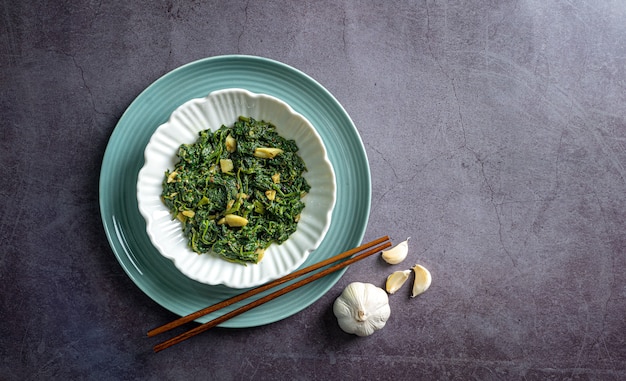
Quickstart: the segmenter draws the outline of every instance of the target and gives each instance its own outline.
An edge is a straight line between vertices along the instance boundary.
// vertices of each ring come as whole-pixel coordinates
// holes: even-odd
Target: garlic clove
[[[283,150],[278,148],[266,147],[257,147],[253,153],[253,156],[260,158],[272,159],[283,152]]]
[[[430,286],[432,281],[432,277],[428,269],[418,264],[417,264],[412,268],[415,275],[414,283],[413,285],[411,297],[415,297],[421,294],[427,290]]]
[[[390,249],[382,251],[382,257],[387,263],[392,264],[397,264],[403,261],[407,257],[408,251],[408,242],[409,238]]]
[[[234,165],[231,159],[220,159],[220,166],[221,172],[225,173],[229,173],[233,171],[234,167]]]
[[[226,224],[231,227],[242,227],[247,225],[248,224],[248,220],[244,217],[239,216],[234,214],[227,214],[224,218]]]
[[[407,280],[410,275],[411,270],[406,270],[402,271],[396,271],[391,274],[387,277],[386,286],[386,290],[389,294],[393,294],[402,287]]]
[[[231,136],[229,133],[225,140],[225,145],[227,152],[232,153],[236,151],[237,144],[236,139]]]

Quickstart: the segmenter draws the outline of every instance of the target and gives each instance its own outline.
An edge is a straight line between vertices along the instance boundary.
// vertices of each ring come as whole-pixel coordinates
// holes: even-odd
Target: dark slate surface
[[[86,1],[4,1],[1,8],[0,35],[0,246],[0,378],[8,380],[73,379],[208,379],[231,380],[404,379],[453,380],[626,379],[626,9],[624,2],[540,1],[396,2]],[[332,92],[351,115],[363,139],[371,165],[373,201],[365,240],[388,233],[396,243],[410,236],[411,252],[405,264],[387,268],[374,259],[351,267],[330,292],[304,311],[280,322],[251,329],[216,329],[156,355],[144,332],[176,317],[145,296],[124,273],[108,245],[100,220],[98,202],[99,169],[107,141],[123,111],[144,88],[171,69],[200,58],[237,53],[263,56],[287,63],[309,74]],[[417,262],[429,267],[434,277],[431,289],[417,299],[408,298],[408,286],[390,298],[392,314],[386,327],[369,338],[352,337],[339,330],[330,307],[345,285],[356,280],[382,285],[388,273]]]

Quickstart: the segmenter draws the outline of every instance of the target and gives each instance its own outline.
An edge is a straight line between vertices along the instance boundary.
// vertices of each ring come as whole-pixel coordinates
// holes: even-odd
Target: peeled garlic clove
[[[406,257],[408,253],[408,242],[409,238],[390,249],[382,251],[382,257],[387,263],[392,264],[397,264],[403,261]]]
[[[176,181],[176,178],[178,174],[176,171],[174,171],[170,173],[167,178],[167,183],[172,183]]]
[[[253,153],[254,157],[262,158],[271,159],[284,152],[283,151],[283,150],[278,148],[264,147],[257,147]]]
[[[411,270],[405,270],[403,271],[396,271],[391,274],[387,277],[386,286],[386,290],[389,294],[393,294],[402,287],[402,286],[407,280],[410,275]]]
[[[232,214],[227,214],[224,218],[224,222],[231,227],[240,227],[245,226],[248,224],[248,220],[244,217]]]
[[[265,194],[268,199],[268,200],[273,201],[275,200],[276,194],[276,190],[271,189],[266,191]]]
[[[432,279],[431,275],[428,269],[418,264],[417,264],[412,268],[415,275],[414,283],[413,285],[411,297],[415,297],[424,292],[430,287]]]
[[[226,173],[230,173],[234,169],[234,165],[231,159],[220,159],[220,166],[221,172]]]
[[[237,143],[235,138],[233,138],[229,133],[225,140],[225,144],[226,150],[230,153],[232,153],[236,151]]]

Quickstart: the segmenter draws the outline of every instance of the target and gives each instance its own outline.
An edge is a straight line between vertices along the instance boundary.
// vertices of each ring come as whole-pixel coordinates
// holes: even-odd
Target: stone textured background
[[[510,380],[521,379],[626,380],[626,3],[619,1],[313,1],[53,1],[21,2],[1,0],[0,15],[0,319],[0,378],[10,380],[59,379],[259,379],[292,380],[341,379]],[[406,267],[418,262],[432,270],[433,284],[423,296],[410,300],[408,286],[390,298],[392,314],[386,327],[367,339],[345,335],[338,327],[330,307],[343,288],[353,280],[382,284],[392,268],[374,259],[352,266],[335,286],[315,304],[284,321],[249,329],[217,329],[156,355],[145,331],[175,318],[142,293],[124,273],[108,245],[98,213],[98,176],[107,141],[123,111],[143,89],[173,68],[204,57],[236,53],[264,56],[294,66],[316,79],[341,101],[361,134],[372,170],[372,209],[365,240],[388,234],[396,242],[412,237]]]

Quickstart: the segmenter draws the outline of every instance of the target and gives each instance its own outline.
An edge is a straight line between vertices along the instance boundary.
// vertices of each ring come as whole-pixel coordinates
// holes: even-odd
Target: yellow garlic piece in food
[[[273,183],[278,184],[280,183],[280,173],[275,173],[275,174],[271,176],[271,178],[273,182]]]
[[[256,254],[258,254],[257,261],[257,263],[261,261],[265,253],[265,249],[259,248],[258,247],[255,251]]]
[[[266,197],[271,201],[274,201],[276,197],[276,190],[267,190],[265,193]]]
[[[392,264],[397,264],[403,261],[407,257],[408,251],[408,242],[409,238],[390,249],[386,250],[383,250],[381,256],[387,263]]]
[[[231,227],[240,227],[245,226],[248,224],[248,220],[245,218],[237,215],[231,214],[227,214],[224,218],[224,222]]]
[[[264,147],[257,147],[253,153],[254,157],[262,158],[271,159],[284,152],[283,151],[283,150],[278,148]]]
[[[176,181],[176,178],[178,174],[176,171],[174,171],[170,173],[167,178],[167,183],[172,183]]]
[[[237,143],[235,138],[233,138],[229,133],[225,140],[225,144],[227,152],[232,153],[236,151]]]
[[[432,281],[432,277],[428,269],[418,264],[417,264],[412,268],[415,275],[414,283],[413,285],[411,297],[415,297],[421,294],[427,290],[430,286]]]
[[[391,274],[387,277],[386,284],[386,290],[389,294],[393,294],[401,288],[407,280],[411,273],[411,270],[406,270],[402,271],[396,271]]]
[[[220,159],[220,166],[221,172],[225,173],[229,173],[233,171],[234,167],[234,165],[231,159]]]

